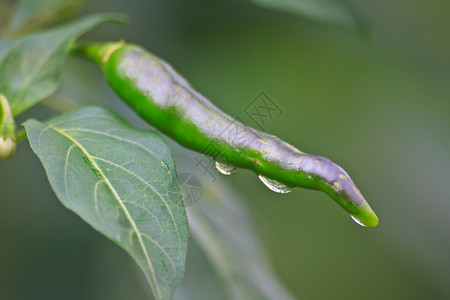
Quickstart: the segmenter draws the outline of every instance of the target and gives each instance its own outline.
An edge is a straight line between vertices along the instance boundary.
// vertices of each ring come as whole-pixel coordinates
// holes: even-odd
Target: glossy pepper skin
[[[136,45],[119,42],[81,46],[76,50],[95,61],[103,68],[107,81],[117,94],[137,113],[145,120],[186,148],[212,156],[217,161],[241,168],[252,170],[256,173],[277,181],[289,187],[299,187],[320,190],[326,193],[351,215],[360,225],[374,228],[378,223],[378,219],[349,176],[340,166],[326,158],[304,153],[278,138],[246,126],[238,122],[220,110],[204,97],[193,89],[185,79],[175,72],[171,66],[159,58]]]

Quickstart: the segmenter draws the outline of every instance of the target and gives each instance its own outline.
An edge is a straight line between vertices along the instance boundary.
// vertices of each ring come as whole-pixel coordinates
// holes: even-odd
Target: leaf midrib
[[[85,156],[89,158],[94,168],[96,168],[99,173],[107,185],[118,202],[121,208],[124,212],[130,224],[133,228],[137,235],[141,249],[144,254],[148,266],[150,270],[151,276],[153,282],[155,287],[155,291],[158,296],[157,298],[162,298],[160,287],[156,279],[154,270],[153,265],[150,259],[148,254],[140,232],[136,224],[132,218],[128,210],[124,204],[122,200],[113,186],[92,157],[86,149],[76,140],[62,131],[57,128],[53,127],[49,127],[57,132],[69,140],[81,150]]]
[[[127,169],[112,162],[98,157],[90,156],[90,159],[95,159],[102,160],[108,163],[113,165],[118,168],[120,168],[146,185],[157,194],[161,199],[168,211],[174,224],[175,229],[177,233],[178,242],[181,244],[181,238],[177,224],[174,216],[168,204],[164,199],[160,193],[147,183],[144,179]],[[103,132],[96,131],[92,130],[72,128],[68,128],[64,129],[65,132],[69,131],[84,132],[108,137],[122,141],[138,147],[142,149],[154,157],[162,162],[165,162],[159,158],[155,153],[144,147],[140,144],[130,140],[114,135]]]

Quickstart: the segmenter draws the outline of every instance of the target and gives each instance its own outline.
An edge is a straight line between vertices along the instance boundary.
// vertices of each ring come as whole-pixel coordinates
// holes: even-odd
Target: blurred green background
[[[242,195],[254,215],[255,224],[279,277],[298,299],[450,299],[450,1],[404,0],[361,1],[356,4],[369,25],[370,37],[360,38],[344,30],[279,12],[266,10],[241,0],[113,0],[90,0],[81,13],[111,11],[127,13],[132,21],[127,25],[103,25],[85,37],[90,40],[125,40],[143,45],[172,64],[194,87],[227,113],[251,124],[243,109],[263,90],[284,112],[282,116],[267,122],[267,131],[291,143],[303,151],[329,157],[346,169],[380,218],[380,225],[374,229],[365,229],[354,224],[345,212],[322,193],[298,189],[288,195],[278,195],[266,189],[253,173],[246,171],[232,177],[216,176],[219,182],[229,184]],[[0,299],[145,299],[149,297],[145,282],[134,264],[122,250],[93,230],[61,205],[51,190],[42,167],[26,142],[22,142],[14,158],[0,162]],[[146,126],[112,94],[96,67],[78,58],[71,58],[67,64],[59,94],[83,104],[99,104],[111,107],[139,126]],[[193,154],[172,143],[180,172],[193,172],[197,168]],[[31,116],[41,119],[53,113],[48,109],[37,107],[20,117],[20,122]],[[188,262],[188,276],[201,276],[202,262]],[[209,291],[211,299],[218,299],[222,292],[205,281],[204,289]],[[209,176],[198,176],[205,186],[214,185]]]

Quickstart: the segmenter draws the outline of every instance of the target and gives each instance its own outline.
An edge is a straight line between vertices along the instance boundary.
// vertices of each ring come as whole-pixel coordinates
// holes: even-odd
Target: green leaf
[[[259,240],[253,227],[251,217],[243,203],[245,202],[240,195],[234,192],[232,187],[215,183],[214,185],[204,186],[203,190],[205,197],[187,210],[192,236],[196,242],[200,246],[223,283],[229,299],[281,299],[286,300],[295,299],[276,277],[264,252],[264,247]],[[196,293],[189,291],[189,287],[183,287],[184,294],[180,299],[188,298],[187,295]]]
[[[166,143],[158,133],[134,129],[113,113],[97,108],[86,108],[56,118],[45,124],[31,119],[24,124],[32,149],[39,157],[46,171],[51,185],[60,201],[97,230],[124,248],[134,259],[144,272],[157,299],[170,299],[176,286],[181,282],[183,275],[187,248],[188,228],[186,216],[177,179],[175,166],[172,155]]]
[[[44,25],[53,23],[59,20],[66,18],[74,13],[83,5],[86,0],[17,0],[17,2],[11,22],[10,27],[13,31],[21,31],[33,29]]]
[[[30,35],[20,39],[10,40],[4,40],[0,39],[0,94],[4,94],[10,103],[12,111],[15,116],[21,113],[42,100],[54,93],[59,84],[60,76],[63,66],[72,44],[76,38],[90,30],[100,23],[108,21],[124,21],[123,16],[116,14],[98,14],[58,27],[54,29]]]
[[[365,31],[365,25],[362,21],[359,15],[355,12],[355,8],[346,0],[248,0],[258,5],[268,8],[295,14],[318,21],[328,23],[339,25],[351,29],[356,29],[360,31]]]

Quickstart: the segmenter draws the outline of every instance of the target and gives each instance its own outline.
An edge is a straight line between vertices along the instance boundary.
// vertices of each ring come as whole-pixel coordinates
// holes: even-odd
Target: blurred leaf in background
[[[4,0],[0,0],[0,34],[3,35],[5,30],[5,28],[9,23],[11,17],[11,10],[13,9],[13,5],[12,0],[10,1]]]
[[[14,32],[24,32],[50,25],[71,16],[77,12],[86,1],[87,0],[17,0],[12,18],[11,19],[9,29]]]
[[[360,16],[356,11],[354,6],[346,0],[248,0],[256,4],[264,7],[294,14],[321,22],[337,25],[356,31],[365,32],[365,24]]]
[[[9,101],[14,116],[18,115],[52,94],[58,88],[61,72],[70,49],[76,38],[90,30],[101,23],[110,21],[115,22],[120,22],[124,20],[124,16],[117,14],[106,14],[93,15],[46,31],[35,33],[19,39],[0,39],[0,90],[6,97]]]
[[[253,223],[251,215],[244,203],[244,199],[230,185],[223,183],[209,184],[203,186],[204,194],[203,201],[187,209],[192,237],[205,254],[224,288],[224,293],[228,299],[263,299],[267,300],[276,299],[291,300],[295,299],[279,280],[273,270],[265,252],[263,244],[259,240],[257,232],[253,227]],[[187,290],[197,288],[186,286]],[[178,299],[186,299],[184,295]],[[212,295],[207,299],[214,299]]]

